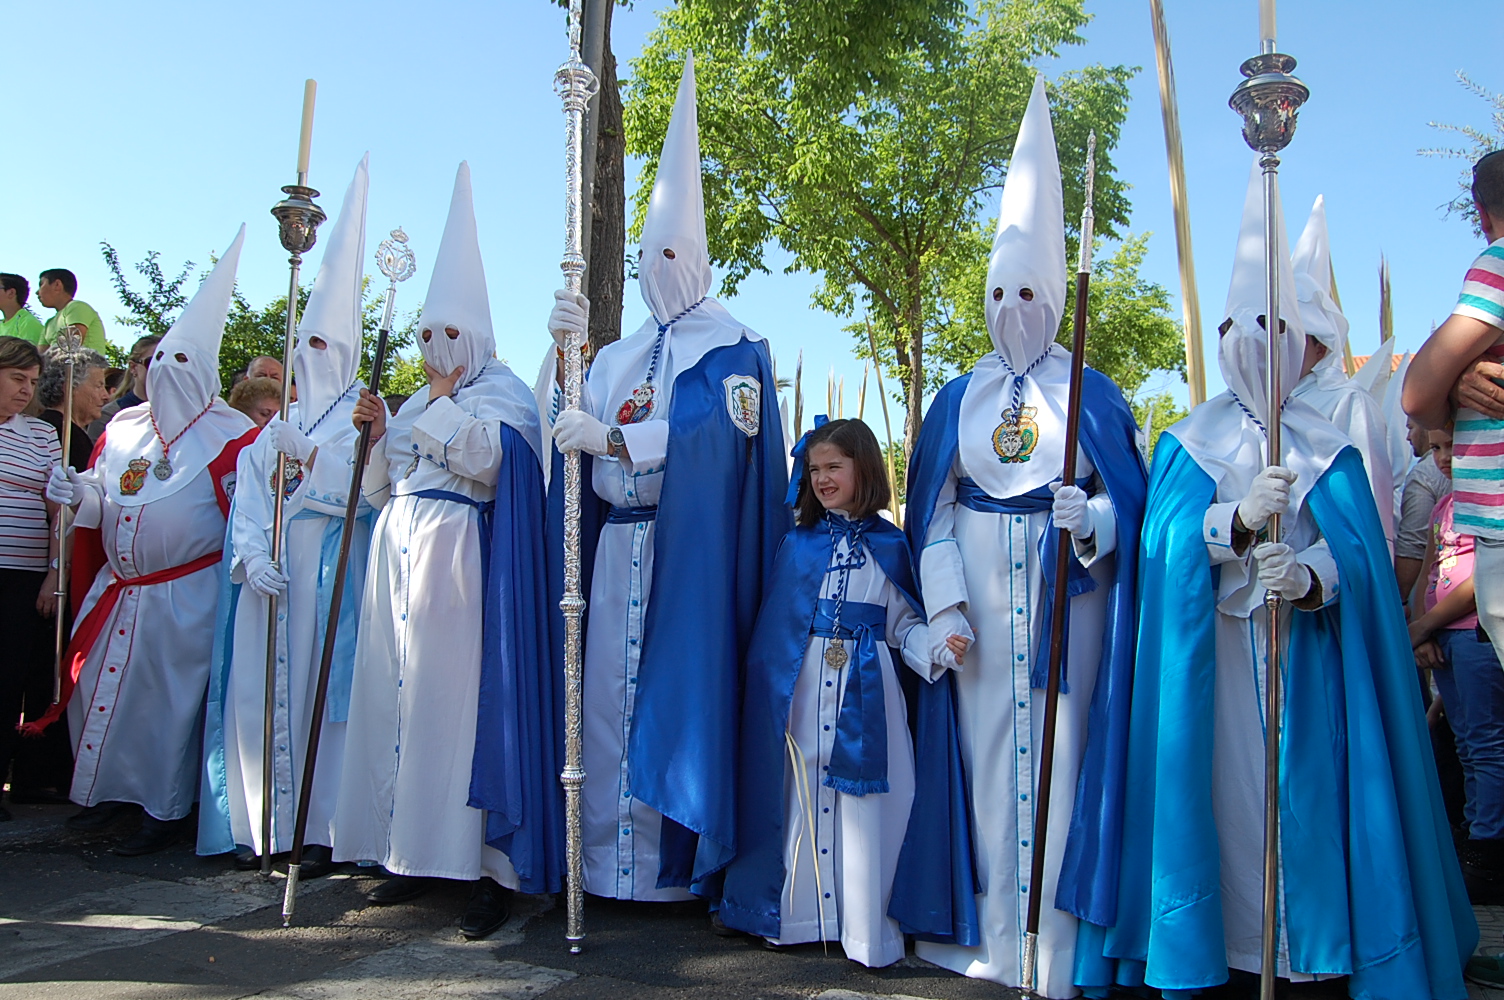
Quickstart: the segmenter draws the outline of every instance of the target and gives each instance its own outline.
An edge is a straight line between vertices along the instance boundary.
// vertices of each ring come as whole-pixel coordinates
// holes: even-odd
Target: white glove
[[[568,339],[571,333],[578,334],[582,342],[587,337],[588,323],[589,301],[583,293],[572,294],[564,290],[557,290],[554,294],[556,303],[549,317],[548,328],[557,346],[561,349],[568,347]]]
[[[1052,508],[1054,528],[1068,530],[1075,539],[1084,542],[1092,537],[1094,530],[1089,514],[1088,505],[1088,496],[1084,490],[1076,486],[1064,486],[1059,480],[1048,485],[1054,496]]]
[[[1311,589],[1313,578],[1309,568],[1296,560],[1295,552],[1288,544],[1276,542],[1266,542],[1255,547],[1253,553],[1257,566],[1257,580],[1264,589],[1275,592],[1287,600],[1294,601],[1305,597]]]
[[[73,506],[81,500],[86,486],[79,473],[60,463],[52,467],[45,489],[45,499],[61,506]]]
[[[1268,466],[1255,476],[1247,496],[1238,504],[1237,514],[1245,528],[1255,532],[1264,527],[1271,515],[1286,513],[1289,505],[1290,484],[1297,478],[1294,472],[1284,467]]]
[[[267,556],[261,553],[253,553],[246,557],[243,563],[246,584],[259,594],[269,597],[286,591],[288,581],[285,575],[275,568]]]
[[[316,448],[315,443],[293,425],[275,416],[265,425],[262,434],[268,441],[272,448],[301,462],[307,462]]]
[[[975,635],[965,615],[961,613],[958,606],[954,605],[934,615],[929,623],[930,653],[932,662],[944,669],[961,670],[961,664],[947,644],[948,637],[955,635],[965,638],[970,643],[974,643]]]
[[[583,410],[565,410],[554,420],[553,437],[561,451],[580,450],[592,455],[601,456],[608,454],[609,446],[607,437],[609,428],[602,422]]]

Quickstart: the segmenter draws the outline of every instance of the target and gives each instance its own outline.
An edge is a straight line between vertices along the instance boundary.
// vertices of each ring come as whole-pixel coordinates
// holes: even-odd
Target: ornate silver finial
[[[82,360],[84,350],[83,339],[79,324],[65,324],[60,326],[53,342],[47,349],[48,360],[60,363],[74,364]]]
[[[317,190],[301,185],[287,185],[281,189],[288,197],[274,206],[270,212],[278,219],[280,242],[291,255],[300,256],[310,250],[316,243],[317,228],[326,218],[324,211],[312,201],[320,194]]]
[[[1229,101],[1230,106],[1244,118],[1243,136],[1251,149],[1264,154],[1277,154],[1292,140],[1299,110],[1309,96],[1309,89],[1290,73],[1297,66],[1294,57],[1279,53],[1265,53],[1249,59],[1239,68],[1246,79],[1236,88]]]
[[[408,237],[402,229],[399,227],[391,231],[389,238],[379,244],[376,255],[379,270],[394,285],[409,278],[415,273],[416,263],[413,251],[407,244]]]

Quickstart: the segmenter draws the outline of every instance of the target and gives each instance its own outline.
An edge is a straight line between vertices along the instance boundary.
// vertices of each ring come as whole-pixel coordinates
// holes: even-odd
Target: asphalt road
[[[845,959],[837,947],[806,946],[774,952],[747,938],[723,939],[710,934],[703,906],[621,903],[587,897],[585,951],[572,957],[565,946],[562,898],[518,896],[509,923],[487,942],[465,942],[456,931],[469,889],[456,883],[400,907],[369,907],[362,897],[376,879],[353,872],[303,884],[294,928],[280,927],[281,881],[235,871],[227,858],[197,858],[188,843],[146,858],[120,859],[107,850],[135,820],[100,834],[73,834],[62,825],[75,806],[19,806],[14,823],[0,824],[0,1000],[151,1000],[259,997],[269,1000],[395,1000],[537,997],[547,993],[548,1000],[670,998],[812,998],[848,1000],[885,996],[954,1000],[1012,1000],[1018,992],[957,976],[911,957],[890,968],[871,971]]]

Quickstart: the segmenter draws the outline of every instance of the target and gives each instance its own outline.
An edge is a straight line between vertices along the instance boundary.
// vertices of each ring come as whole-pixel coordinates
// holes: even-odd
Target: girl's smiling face
[[[851,510],[856,500],[856,476],[853,460],[832,443],[822,442],[810,448],[806,460],[810,486],[818,500],[825,509]]]

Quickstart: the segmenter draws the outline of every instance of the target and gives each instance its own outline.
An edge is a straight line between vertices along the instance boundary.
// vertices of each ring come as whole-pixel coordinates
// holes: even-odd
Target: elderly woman
[[[72,433],[67,463],[77,471],[86,468],[93,449],[93,439],[86,429],[99,418],[111,395],[106,382],[110,369],[109,361],[102,355],[92,350],[82,350],[73,366]],[[43,411],[39,416],[52,426],[61,441],[66,395],[67,367],[55,348],[48,351],[36,392]]]
[[[22,412],[31,404],[42,367],[42,356],[35,346],[16,337],[0,337],[0,636],[4,636],[8,654],[0,658],[0,776],[8,771],[17,740],[15,722],[24,714],[31,719],[41,714],[50,702],[51,632],[50,621],[55,605],[57,553],[55,535],[48,527],[55,509],[42,494],[49,474],[62,457],[57,435],[47,423]],[[4,806],[0,804],[0,822],[12,818]]]

